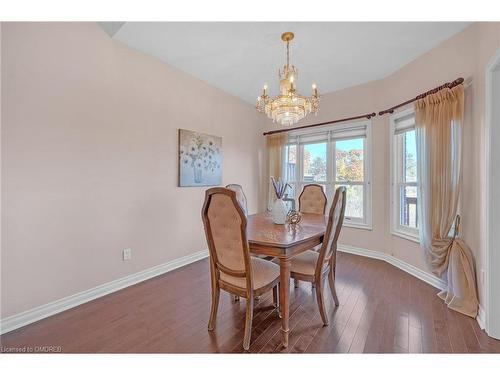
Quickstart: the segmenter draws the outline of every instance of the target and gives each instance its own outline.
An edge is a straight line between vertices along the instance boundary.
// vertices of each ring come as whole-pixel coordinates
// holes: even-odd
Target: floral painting
[[[222,137],[213,136],[182,129],[179,129],[179,186],[213,186],[220,185],[222,181]]]

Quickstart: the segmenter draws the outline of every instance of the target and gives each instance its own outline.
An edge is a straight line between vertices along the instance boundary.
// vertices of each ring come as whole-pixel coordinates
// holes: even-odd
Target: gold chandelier
[[[296,92],[296,83],[298,76],[298,72],[295,66],[289,64],[289,43],[294,37],[293,32],[286,32],[281,35],[281,39],[286,43],[286,64],[283,68],[283,71],[279,70],[280,86],[280,94],[274,97],[269,97],[267,90],[267,85],[264,85],[262,95],[257,98],[256,108],[259,112],[264,113],[272,120],[282,125],[289,126],[294,124],[312,112],[316,114],[319,108],[319,101],[320,97],[315,84],[312,85],[313,92],[311,97],[302,96]]]

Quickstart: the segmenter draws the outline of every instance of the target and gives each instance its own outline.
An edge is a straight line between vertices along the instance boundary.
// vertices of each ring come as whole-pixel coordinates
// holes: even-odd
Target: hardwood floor
[[[338,253],[337,291],[341,305],[335,308],[329,292],[325,293],[330,325],[323,328],[313,293],[309,283],[301,283],[298,289],[291,287],[290,322],[290,343],[286,350],[281,347],[280,321],[272,305],[272,292],[265,295],[256,303],[250,352],[333,353],[471,353],[479,352],[500,353],[500,341],[489,338],[479,327],[476,321],[446,308],[436,294],[438,290],[384,262],[343,253]],[[208,261],[206,259],[109,295],[1,336],[1,346],[12,347],[61,346],[62,352],[107,353],[121,352],[126,353],[242,353],[242,346],[246,301],[232,302],[228,294],[222,292],[215,332],[206,331],[210,308],[210,282]]]

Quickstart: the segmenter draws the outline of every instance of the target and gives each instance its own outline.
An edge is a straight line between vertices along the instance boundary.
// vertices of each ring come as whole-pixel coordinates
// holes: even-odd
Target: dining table
[[[326,228],[328,218],[322,214],[301,213],[301,221],[297,224],[275,224],[270,212],[252,214],[248,216],[246,229],[250,252],[254,254],[277,258],[279,260],[280,274],[279,304],[280,308],[282,339],[282,343],[285,348],[288,347],[289,337],[289,317],[290,295],[290,271],[292,259],[299,254],[311,249],[317,245],[322,243]]]

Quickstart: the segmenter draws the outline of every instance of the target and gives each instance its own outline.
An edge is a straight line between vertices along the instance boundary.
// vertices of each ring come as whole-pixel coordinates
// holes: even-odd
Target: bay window
[[[344,225],[369,229],[371,225],[371,186],[370,181],[371,121],[362,121],[347,124],[325,127],[312,131],[299,131],[291,132],[285,150],[284,176],[292,187],[289,196],[297,199],[305,185],[313,183],[323,186],[328,200],[327,210],[329,210],[335,189],[340,186],[345,186],[347,190],[347,198]]]

